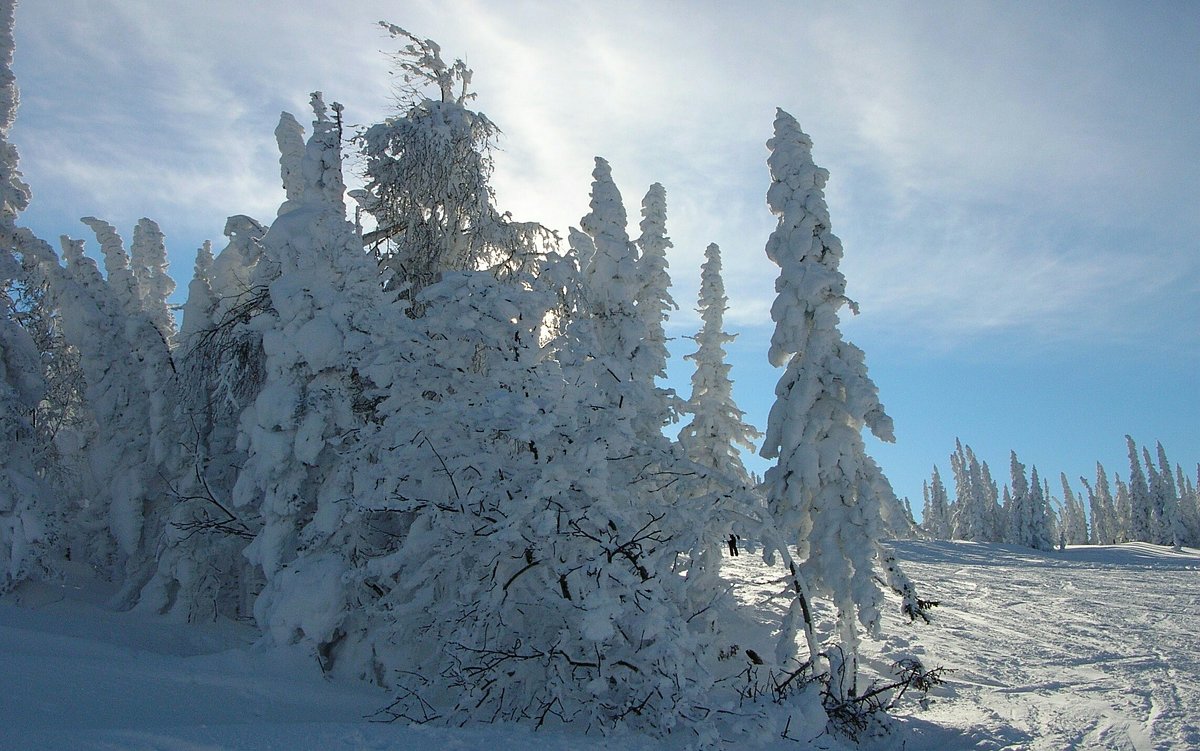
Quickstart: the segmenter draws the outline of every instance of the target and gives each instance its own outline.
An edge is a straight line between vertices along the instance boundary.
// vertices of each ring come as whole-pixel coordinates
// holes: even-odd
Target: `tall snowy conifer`
[[[640,378],[653,384],[655,378],[665,378],[668,354],[664,325],[670,310],[679,308],[669,293],[670,279],[666,254],[667,249],[674,246],[666,235],[666,191],[660,183],[653,183],[642,201],[642,218],[639,226],[640,234],[635,243],[639,251],[637,259],[640,287],[635,295],[635,305],[646,331],[643,343],[638,350]],[[676,419],[677,404],[673,392],[657,388],[656,410],[648,409],[640,418],[647,430],[659,429]]]
[[[635,244],[629,239],[626,229],[627,219],[621,195],[612,177],[608,161],[596,156],[590,200],[590,212],[580,220],[580,227],[590,238],[595,251],[590,261],[582,271],[587,313],[591,320],[598,351],[593,353],[594,378],[609,407],[628,415],[639,436],[650,439],[661,433],[663,412],[662,395],[653,383],[655,373],[643,367],[654,359],[644,357],[647,334],[646,321],[637,309],[636,300],[642,286]]]
[[[1091,523],[1091,543],[1098,545],[1110,545],[1118,542],[1116,523],[1116,514],[1107,475],[1101,463],[1097,462],[1095,486],[1090,485],[1085,478],[1080,478],[1088,494]]]
[[[956,450],[951,456],[951,465],[954,475],[956,491],[956,500],[953,507],[953,538],[974,541],[986,541],[989,537],[990,515],[980,465],[972,450],[956,439]]]
[[[267,285],[271,309],[259,316],[265,355],[265,384],[240,419],[248,454],[234,490],[234,506],[261,508],[263,526],[245,553],[262,571],[267,583],[254,606],[255,620],[276,642],[332,643],[354,589],[344,577],[352,551],[351,527],[342,523],[353,495],[349,466],[340,457],[352,448],[365,418],[355,410],[355,368],[363,359],[379,308],[376,274],[344,212],[339,123],[331,117],[319,92],[312,96],[313,131],[300,166],[302,189],[262,238],[263,255],[279,267],[279,275]],[[318,616],[304,601],[319,596],[325,605]]]
[[[1140,461],[1138,449],[1131,436],[1126,435],[1126,439],[1130,469],[1128,488],[1130,508],[1130,530],[1131,540],[1150,542],[1156,541],[1155,529],[1157,525],[1148,483]]]
[[[694,416],[680,431],[679,440],[690,458],[703,466],[730,474],[742,483],[750,483],[737,446],[754,451],[754,441],[762,434],[744,421],[744,412],[735,405],[724,346],[736,337],[723,331],[723,317],[727,304],[721,272],[720,248],[711,243],[706,250],[706,260],[702,268],[698,307],[703,326],[694,339],[698,346],[697,351],[684,357],[695,362],[696,369],[692,377],[692,391],[685,410]]]
[[[877,633],[884,599],[874,574],[875,563],[883,556],[881,502],[873,486],[861,433],[864,426],[882,440],[893,441],[893,427],[878,398],[877,388],[867,374],[862,351],[842,339],[837,312],[851,301],[845,296],[845,278],[838,269],[843,246],[832,232],[823,192],[829,173],[812,163],[812,142],[792,116],[778,109],[768,162],[772,179],[766,202],[779,221],[765,248],[769,258],[781,267],[771,316],[776,324],[769,353],[771,364],[787,367],[778,384],[761,453],[765,458],[778,460],[765,477],[768,506],[783,535],[796,544],[801,574],[817,595],[828,598],[838,611],[837,648],[828,644],[832,693],[842,699],[855,694],[860,626]]]

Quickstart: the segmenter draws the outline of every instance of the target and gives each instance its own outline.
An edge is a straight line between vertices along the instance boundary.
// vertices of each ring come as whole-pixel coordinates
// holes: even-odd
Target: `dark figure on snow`
[[[738,543],[738,539],[736,535],[730,534],[728,541],[729,554],[732,556],[739,556]]]

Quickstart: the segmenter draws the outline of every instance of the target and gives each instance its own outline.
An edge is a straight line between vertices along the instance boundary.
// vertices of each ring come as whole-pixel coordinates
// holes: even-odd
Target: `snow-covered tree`
[[[36,437],[32,419],[46,389],[38,350],[32,336],[18,321],[12,291],[22,284],[24,275],[15,251],[22,240],[16,224],[17,215],[28,206],[31,193],[18,172],[18,153],[7,137],[16,113],[18,94],[11,70],[13,51],[13,2],[4,2],[0,7],[0,593],[32,574],[39,564],[39,546],[43,546],[51,533],[42,508],[48,499],[48,490],[35,469]]]
[[[1089,508],[1092,522],[1091,529],[1091,544],[1104,545],[1115,544],[1118,540],[1116,513],[1107,475],[1101,463],[1097,462],[1097,469],[1094,487],[1087,482],[1086,478],[1080,478],[1087,492],[1089,500]]]
[[[737,407],[734,401],[724,346],[736,337],[723,331],[723,316],[728,307],[722,278],[720,248],[714,243],[706,248],[706,260],[703,264],[697,311],[702,319],[702,328],[694,338],[697,345],[697,351],[684,357],[694,362],[696,369],[692,376],[690,397],[684,409],[693,417],[681,430],[678,439],[690,458],[705,467],[729,474],[746,485],[749,481],[738,447],[753,451],[755,442],[762,434],[744,421],[744,412]]]
[[[867,374],[862,350],[844,341],[838,328],[838,311],[850,302],[845,295],[845,279],[838,268],[843,250],[832,230],[823,192],[829,173],[813,164],[810,139],[792,116],[778,109],[768,163],[773,180],[766,198],[779,223],[765,246],[768,257],[781,268],[771,315],[776,324],[769,353],[771,365],[787,367],[777,386],[761,454],[777,463],[767,471],[764,485],[769,508],[784,537],[796,544],[799,572],[816,596],[827,598],[837,610],[836,642],[824,645],[832,675],[845,677],[830,686],[834,695],[843,700],[855,694],[860,626],[873,634],[879,627],[883,597],[873,569],[883,555],[881,505],[866,458],[861,431],[866,426],[880,439],[893,441],[892,423],[879,402],[877,388]]]
[[[1009,522],[1008,542],[1041,550],[1051,550],[1055,539],[1052,528],[1049,501],[1044,487],[1035,466],[1027,480],[1024,465],[1019,461],[1015,452],[1010,452],[1010,462],[1012,493],[1005,505]]]
[[[988,514],[987,541],[998,542],[1003,541],[1006,529],[1004,512],[1000,505],[999,491],[996,483],[992,477],[990,469],[986,461],[980,463],[980,484]]]
[[[1138,449],[1131,436],[1126,435],[1126,439],[1130,468],[1128,487],[1130,510],[1130,535],[1132,540],[1151,542],[1155,541],[1156,521],[1148,483],[1140,461]]]
[[[1066,544],[1077,545],[1089,544],[1088,526],[1085,511],[1082,503],[1072,490],[1065,473],[1060,473],[1060,479],[1063,490],[1064,518],[1064,534]]]
[[[515,222],[494,207],[492,191],[488,183],[492,169],[490,146],[499,129],[484,115],[465,106],[475,96],[469,89],[473,72],[460,60],[446,64],[436,43],[418,38],[398,26],[381,22],[381,26],[405,46],[394,56],[406,87],[401,92],[403,114],[367,128],[358,138],[366,172],[366,188],[353,194],[360,206],[374,218],[378,227],[363,238],[376,252],[389,276],[389,286],[410,300],[424,287],[436,281],[443,271],[489,269],[500,275],[530,267],[546,246],[556,243],[554,235],[539,224]],[[281,162],[295,162],[295,134],[281,136],[281,145],[289,144]],[[435,99],[424,94],[429,86],[436,90]]]
[[[637,262],[641,285],[635,296],[635,306],[644,322],[645,334],[643,343],[636,353],[642,361],[637,369],[645,379],[647,373],[651,379],[666,377],[668,354],[664,325],[670,310],[679,308],[669,293],[670,281],[666,252],[673,245],[666,234],[666,191],[660,183],[653,183],[642,201],[640,232],[635,244],[639,252]],[[655,419],[659,421],[658,429],[677,418],[674,394],[662,391],[659,401],[659,412],[647,411],[642,420],[652,429]]]
[[[1180,516],[1182,525],[1186,532],[1187,545],[1194,546],[1200,545],[1200,497],[1190,479],[1184,472],[1182,466],[1176,464],[1176,484],[1179,494]]]
[[[1157,466],[1147,449],[1143,448],[1143,457],[1146,463],[1150,501],[1154,523],[1154,542],[1179,548],[1186,534],[1181,522],[1178,496],[1173,475],[1162,444],[1158,442],[1156,447],[1158,462]]]
[[[212,271],[214,260],[210,241],[206,240],[197,252],[193,278],[189,284],[187,299],[183,309],[183,322],[179,333],[182,346],[187,347],[190,339],[199,333],[209,328],[218,301],[212,287]]]
[[[924,487],[924,504],[922,520],[922,527],[933,539],[950,539],[952,535],[951,512],[947,492],[939,473],[938,467],[934,466],[931,479]]]
[[[267,584],[255,603],[255,620],[276,640],[326,644],[333,641],[338,616],[348,608],[350,593],[342,579],[353,551],[343,521],[353,494],[349,468],[341,459],[366,421],[357,409],[355,367],[362,361],[379,306],[376,272],[361,248],[356,231],[345,219],[339,128],[318,92],[313,97],[314,124],[301,165],[304,185],[299,197],[276,219],[262,240],[263,255],[279,268],[279,274],[265,286],[270,301],[255,323],[263,333],[264,383],[253,403],[242,413],[240,431],[248,452],[232,494],[234,508],[261,508],[262,526],[245,552],[262,571]],[[325,617],[313,621],[311,607],[301,604],[314,590],[322,593]]]
[[[951,463],[956,489],[956,498],[953,508],[953,538],[975,541],[985,541],[989,539],[992,516],[982,478],[981,466],[969,446],[965,447],[956,438],[956,450],[951,456]]]
[[[1133,534],[1133,512],[1129,486],[1121,480],[1120,475],[1114,475],[1114,482],[1116,489],[1114,502],[1116,523],[1115,528],[1118,542],[1128,542],[1136,539]]]
[[[1039,476],[1036,466],[1030,469],[1029,514],[1029,526],[1025,529],[1026,537],[1019,543],[1041,550],[1051,550],[1057,537],[1057,519],[1052,507],[1048,487]]]
[[[172,342],[176,328],[174,316],[166,301],[177,285],[167,272],[168,264],[164,236],[158,224],[147,218],[141,218],[135,227],[130,250],[131,267],[141,298],[141,307],[166,342]]]

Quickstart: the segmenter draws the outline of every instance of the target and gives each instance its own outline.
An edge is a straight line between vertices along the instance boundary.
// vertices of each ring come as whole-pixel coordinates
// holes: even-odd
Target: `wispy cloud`
[[[386,50],[395,45],[373,24],[384,17],[434,39],[476,68],[477,104],[503,128],[495,182],[502,207],[563,231],[586,212],[593,155],[610,159],[636,234],[638,203],[651,181],[667,186],[678,330],[690,328],[702,248],[714,240],[724,248],[731,328],[768,329],[775,271],[761,251],[774,222],[765,209],[765,149],[775,105],[790,109],[815,138],[817,161],[832,171],[829,195],[835,229],[847,244],[845,271],[864,311],[854,328],[888,333],[917,345],[951,348],[976,338],[1017,334],[1049,341],[1110,335],[1146,326],[1198,273],[1200,167],[1188,155],[1200,152],[1193,114],[1200,106],[1195,66],[1129,51],[1122,39],[1152,33],[1176,41],[1195,30],[1178,20],[1105,7],[1096,11],[957,3],[905,6],[822,3],[771,6],[756,14],[722,4],[562,3],[412,2],[401,9],[381,0],[300,11],[284,1],[185,3],[60,1],[19,7],[17,66],[26,101],[14,133],[36,196],[74,215],[111,212],[113,221],[144,215],[219,232],[226,213],[251,213],[268,220],[280,198],[272,133],[280,108],[304,117],[308,92],[318,88],[346,104],[350,123],[368,123],[389,113]]]

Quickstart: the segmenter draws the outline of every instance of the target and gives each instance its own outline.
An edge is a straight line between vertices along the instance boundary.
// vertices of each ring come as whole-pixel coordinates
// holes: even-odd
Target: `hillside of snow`
[[[895,618],[884,626],[889,639],[874,645],[872,667],[882,670],[890,658],[909,653],[950,671],[924,707],[913,701],[897,710],[897,734],[879,746],[914,751],[957,749],[1200,749],[1200,551],[1133,544],[1042,553],[1016,547],[956,542],[898,542],[897,554],[928,597],[941,601],[931,626],[910,626]],[[99,604],[111,593],[80,575],[61,585],[27,585],[0,604],[0,749],[139,749],[169,751],[225,749],[402,749],[423,747],[499,751],[537,746],[545,750],[613,747],[613,738],[499,725],[447,728],[371,722],[371,716],[389,703],[390,696],[373,687],[324,680],[315,658],[302,652],[258,649],[252,628],[230,623],[187,625],[140,613],[114,613]],[[725,559],[739,597],[771,605],[774,577],[755,555]],[[620,736],[620,748],[647,749],[664,746],[640,737]],[[815,748],[839,748],[844,745],[824,735],[806,741]],[[780,741],[776,748],[798,748],[796,742]]]

